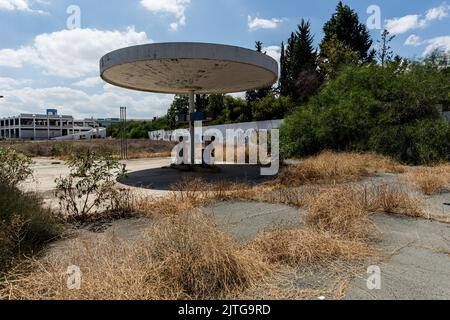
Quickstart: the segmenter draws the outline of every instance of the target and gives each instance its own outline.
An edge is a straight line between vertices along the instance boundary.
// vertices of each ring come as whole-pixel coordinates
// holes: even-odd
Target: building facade
[[[72,116],[64,115],[58,115],[57,110],[51,109],[47,110],[47,114],[21,114],[17,116],[0,119],[0,139],[7,139],[40,140],[49,140],[66,136],[89,132],[99,127],[98,123],[96,121],[87,119],[83,120],[75,120]]]

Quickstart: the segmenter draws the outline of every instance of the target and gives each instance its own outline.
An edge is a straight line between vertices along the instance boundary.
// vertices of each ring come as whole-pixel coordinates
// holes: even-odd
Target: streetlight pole
[[[191,166],[195,166],[195,128],[193,118],[195,111],[195,94],[194,90],[190,90],[189,93],[189,100],[190,128],[190,138],[191,142],[190,146]]]

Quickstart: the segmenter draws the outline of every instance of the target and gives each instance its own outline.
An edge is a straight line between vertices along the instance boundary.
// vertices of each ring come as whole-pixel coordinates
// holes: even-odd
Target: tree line
[[[211,124],[221,124],[286,118],[282,131],[283,154],[287,157],[311,155],[324,149],[347,150],[372,150],[389,155],[407,163],[428,163],[443,160],[450,160],[450,124],[442,120],[441,110],[450,110],[450,63],[448,54],[436,52],[422,61],[411,61],[394,54],[390,44],[394,37],[386,29],[381,33],[376,46],[367,28],[359,19],[358,14],[347,5],[339,2],[335,11],[323,27],[324,35],[316,49],[310,22],[302,18],[297,28],[281,46],[279,81],[275,86],[247,92],[244,100],[227,95],[196,95],[196,111],[207,113]],[[133,137],[141,135],[146,137],[148,131],[162,129],[173,129],[185,126],[176,122],[176,118],[179,113],[187,114],[189,107],[188,97],[177,94],[166,116],[146,124],[139,123],[130,126],[129,135]],[[263,53],[263,43],[256,41],[254,50]]]

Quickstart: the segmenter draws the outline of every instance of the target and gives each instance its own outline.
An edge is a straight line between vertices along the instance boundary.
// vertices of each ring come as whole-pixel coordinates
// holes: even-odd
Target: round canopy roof
[[[149,92],[180,94],[187,93],[192,90],[199,94],[226,93],[248,91],[271,86],[278,78],[278,63],[272,58],[267,55],[251,50],[233,46],[201,43],[162,43],[135,46],[117,50],[105,55],[100,62],[100,70],[102,79],[113,85],[130,89]]]

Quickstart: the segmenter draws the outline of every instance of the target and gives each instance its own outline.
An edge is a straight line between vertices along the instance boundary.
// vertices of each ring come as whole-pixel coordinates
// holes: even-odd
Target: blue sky
[[[48,108],[57,108],[61,113],[74,115],[78,117],[115,117],[121,105],[128,106],[131,118],[149,118],[165,114],[172,100],[172,96],[134,92],[106,85],[98,76],[98,61],[102,55],[114,49],[130,45],[152,42],[192,41],[222,43],[252,48],[255,40],[262,40],[268,54],[278,60],[281,41],[286,40],[302,18],[310,20],[317,45],[322,37],[322,27],[334,11],[338,1],[322,0],[310,1],[294,0],[79,0],[0,0],[0,94],[6,97],[0,100],[0,117],[23,113],[38,113]],[[426,53],[438,48],[450,51],[450,2],[439,0],[420,1],[380,0],[349,0],[344,2],[357,11],[362,22],[369,21],[371,27],[378,28],[386,27],[397,35],[393,43],[394,51],[402,56],[420,58]],[[372,37],[378,40],[380,30],[371,28]],[[77,9],[73,10],[73,5],[78,6],[81,20],[68,18],[78,17]]]

